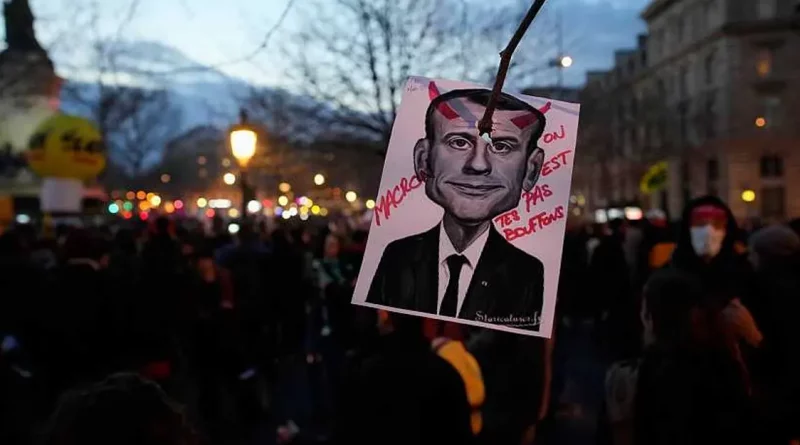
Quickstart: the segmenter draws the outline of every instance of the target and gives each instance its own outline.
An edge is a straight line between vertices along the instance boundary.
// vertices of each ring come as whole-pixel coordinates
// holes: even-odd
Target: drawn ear
[[[414,149],[414,164],[415,172],[419,180],[423,182],[427,179],[432,177],[429,160],[430,148],[430,144],[427,138],[421,138],[416,142]]]
[[[536,185],[542,169],[544,161],[544,153],[543,149],[536,147],[529,156],[527,162],[527,167],[524,179],[523,180],[523,187],[524,191],[529,192]]]

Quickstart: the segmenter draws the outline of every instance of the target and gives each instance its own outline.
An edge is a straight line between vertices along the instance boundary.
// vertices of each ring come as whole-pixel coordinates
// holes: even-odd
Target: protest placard
[[[502,93],[493,114],[491,137],[480,137],[477,127],[492,94],[489,88],[461,82],[414,77],[408,80],[391,135],[365,254],[352,302],[359,305],[523,334],[547,337],[551,335],[569,199],[580,105],[555,100]]]

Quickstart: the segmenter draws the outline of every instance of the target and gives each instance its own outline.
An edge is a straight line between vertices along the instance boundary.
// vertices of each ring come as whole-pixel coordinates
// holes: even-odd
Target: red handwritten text
[[[527,225],[515,228],[504,228],[503,231],[506,240],[511,241],[515,239],[533,234],[538,230],[546,227],[565,217],[565,214],[563,206],[558,206],[551,212],[541,212],[529,218]]]
[[[557,154],[543,164],[542,171],[542,176],[547,176],[551,173],[559,169],[567,164],[567,155],[573,151],[571,150],[566,150]]]
[[[512,210],[510,211],[495,217],[494,221],[502,227],[508,226],[521,219],[517,210]]]
[[[543,143],[548,144],[561,139],[565,139],[565,129],[563,125],[561,125],[559,131],[547,133],[543,135]]]
[[[412,191],[420,187],[424,183],[418,179],[416,175],[402,179],[399,184],[386,191],[380,198],[374,209],[374,214],[376,223],[379,227],[381,224],[381,216],[385,220],[390,219],[392,208],[396,209],[408,195]]]
[[[553,194],[548,184],[536,185],[532,191],[523,193],[523,198],[526,204],[526,212],[530,213],[532,208],[538,204],[548,198]]]

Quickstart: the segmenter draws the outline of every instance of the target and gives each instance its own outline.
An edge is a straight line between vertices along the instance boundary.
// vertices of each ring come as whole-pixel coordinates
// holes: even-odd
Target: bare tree
[[[288,76],[297,83],[298,88],[322,103],[309,104],[305,111],[306,121],[327,126],[329,132],[358,134],[361,138],[375,140],[378,154],[385,150],[405,82],[412,75],[443,77],[489,82],[496,72],[499,52],[506,43],[529,6],[529,2],[518,2],[504,8],[491,8],[458,0],[347,0],[321,1],[310,1],[304,15],[308,18],[283,49],[290,66]],[[514,83],[514,75],[523,73],[522,68],[512,67],[511,88]],[[526,40],[527,45],[537,40],[535,30]],[[515,59],[515,66],[525,59],[523,55]],[[544,57],[540,50],[536,55],[542,64]]]
[[[63,92],[64,99],[79,108],[79,113],[89,115],[98,125],[108,146],[110,162],[118,164],[121,171],[132,177],[141,175],[158,162],[165,146],[180,130],[181,118],[180,108],[172,102],[169,92],[159,85],[157,80],[141,76],[135,84],[126,79],[126,73],[120,67],[125,56],[118,38],[109,40],[97,37],[93,43],[93,56],[88,67],[93,74],[94,81],[87,83],[77,81],[66,83]],[[129,16],[120,26],[118,34],[122,32],[124,26],[133,16],[137,2],[133,1],[129,10]]]

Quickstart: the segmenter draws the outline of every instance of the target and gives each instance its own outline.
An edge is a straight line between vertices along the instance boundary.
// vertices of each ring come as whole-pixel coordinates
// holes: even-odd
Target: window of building
[[[767,19],[774,18],[776,14],[776,0],[757,0],[757,9],[758,19]]]
[[[782,186],[774,186],[770,187],[764,187],[761,192],[761,216],[765,218],[770,218],[783,219],[785,216],[785,188]]]
[[[678,93],[682,99],[688,97],[689,79],[689,72],[688,68],[684,66],[680,68],[678,76]]]
[[[706,57],[704,61],[704,65],[705,83],[708,85],[712,85],[714,82],[715,73],[716,55],[715,51],[711,51]]]
[[[719,178],[719,164],[718,159],[712,158],[707,160],[706,168],[707,178],[710,182],[717,181]]]
[[[763,78],[769,76],[772,72],[773,67],[774,51],[769,48],[760,48],[758,52],[756,59],[756,71],[759,76]]]
[[[719,164],[717,158],[712,158],[707,161],[706,170],[707,170],[706,185],[706,194],[713,196],[718,196],[718,188]]]
[[[711,91],[706,95],[704,107],[705,132],[706,138],[711,138],[715,137],[717,133],[716,128],[716,122],[717,118],[716,113],[716,91]]]
[[[777,96],[768,96],[762,99],[763,103],[763,112],[762,116],[765,121],[765,127],[775,127],[780,125],[781,121],[781,99]]]
[[[714,0],[709,0],[704,3],[703,8],[703,14],[706,30],[711,30],[715,25],[715,4]]]
[[[765,155],[760,158],[760,173],[762,178],[779,178],[783,176],[784,168],[782,157],[773,155]]]

